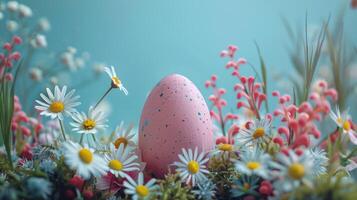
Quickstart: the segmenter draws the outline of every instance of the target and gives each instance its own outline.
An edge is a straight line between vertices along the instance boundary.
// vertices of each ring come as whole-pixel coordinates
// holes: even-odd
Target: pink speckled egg
[[[214,142],[212,130],[212,123],[210,117],[208,108],[204,99],[200,92],[192,82],[184,76],[178,74],[174,74],[168,76],[161,80],[151,92],[147,99],[142,112],[139,129],[139,147],[141,151],[143,162],[146,162],[146,170],[151,173],[160,178],[164,176],[173,162],[178,161],[178,154],[180,154],[182,148],[189,148],[193,149],[198,146],[199,152],[212,150],[214,146]]]

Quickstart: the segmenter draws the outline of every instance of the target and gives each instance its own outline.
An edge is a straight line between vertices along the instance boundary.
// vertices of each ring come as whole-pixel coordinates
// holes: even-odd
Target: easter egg
[[[207,152],[214,148],[214,142],[212,128],[212,123],[207,105],[202,95],[195,85],[190,80],[183,76],[178,74],[174,74],[166,77],[161,80],[150,93],[147,99],[142,112],[139,128],[139,147],[141,151],[142,161],[146,163],[146,170],[157,177],[161,178],[168,172],[168,168],[176,161],[179,161],[178,156],[181,152],[182,148],[188,149],[189,148],[193,149],[197,147],[199,152],[203,151]]]

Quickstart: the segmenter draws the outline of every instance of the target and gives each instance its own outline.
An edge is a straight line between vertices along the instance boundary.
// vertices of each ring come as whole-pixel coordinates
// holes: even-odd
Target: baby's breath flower
[[[42,77],[43,79],[42,74],[43,74],[41,69],[37,68],[31,68],[29,74],[30,72],[30,78],[35,81],[42,81]]]
[[[19,4],[17,1],[8,1],[7,3],[7,7],[8,11],[12,12],[16,12],[18,10]]]
[[[37,34],[30,42],[33,48],[45,48],[47,47],[47,43],[46,36],[41,34]]]
[[[6,27],[9,32],[13,32],[17,31],[18,27],[18,23],[17,22],[12,20],[8,20],[6,24]]]
[[[31,8],[26,5],[22,4],[19,4],[18,7],[18,9],[20,17],[27,18],[32,16],[32,12]]]
[[[38,21],[38,28],[39,26],[40,30],[45,31],[49,31],[51,27],[50,23],[47,18],[40,18]]]

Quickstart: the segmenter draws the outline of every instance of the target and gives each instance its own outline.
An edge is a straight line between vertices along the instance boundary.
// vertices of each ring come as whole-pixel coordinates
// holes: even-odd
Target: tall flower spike
[[[122,91],[123,91],[125,95],[128,95],[128,91],[127,90],[123,85],[121,81],[118,77],[113,66],[110,67],[112,68],[105,67],[104,70],[108,75],[111,79],[111,87],[114,88],[118,88]]]

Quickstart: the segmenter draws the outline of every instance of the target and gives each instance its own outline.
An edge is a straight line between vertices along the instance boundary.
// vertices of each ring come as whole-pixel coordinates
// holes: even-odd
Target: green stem
[[[80,144],[84,143],[83,142],[84,133],[82,133],[80,139]]]
[[[102,101],[109,93],[113,88],[114,87],[110,87],[98,101],[94,107],[94,109],[93,110],[97,108],[97,107]]]
[[[61,131],[65,142],[66,140],[66,135],[65,137],[66,133],[65,135],[65,129],[63,123],[63,121],[59,119],[59,124],[60,122]]]
[[[352,155],[353,157],[356,152],[357,152],[357,148],[355,148],[347,155],[346,159],[348,159],[352,157]]]
[[[94,141],[96,144],[96,138],[94,134],[91,134]]]
[[[223,118],[222,111],[221,109],[218,109],[219,113],[220,121],[221,129],[223,136],[226,136],[225,129],[225,123]],[[230,139],[228,135],[227,139],[228,137],[228,141]]]

